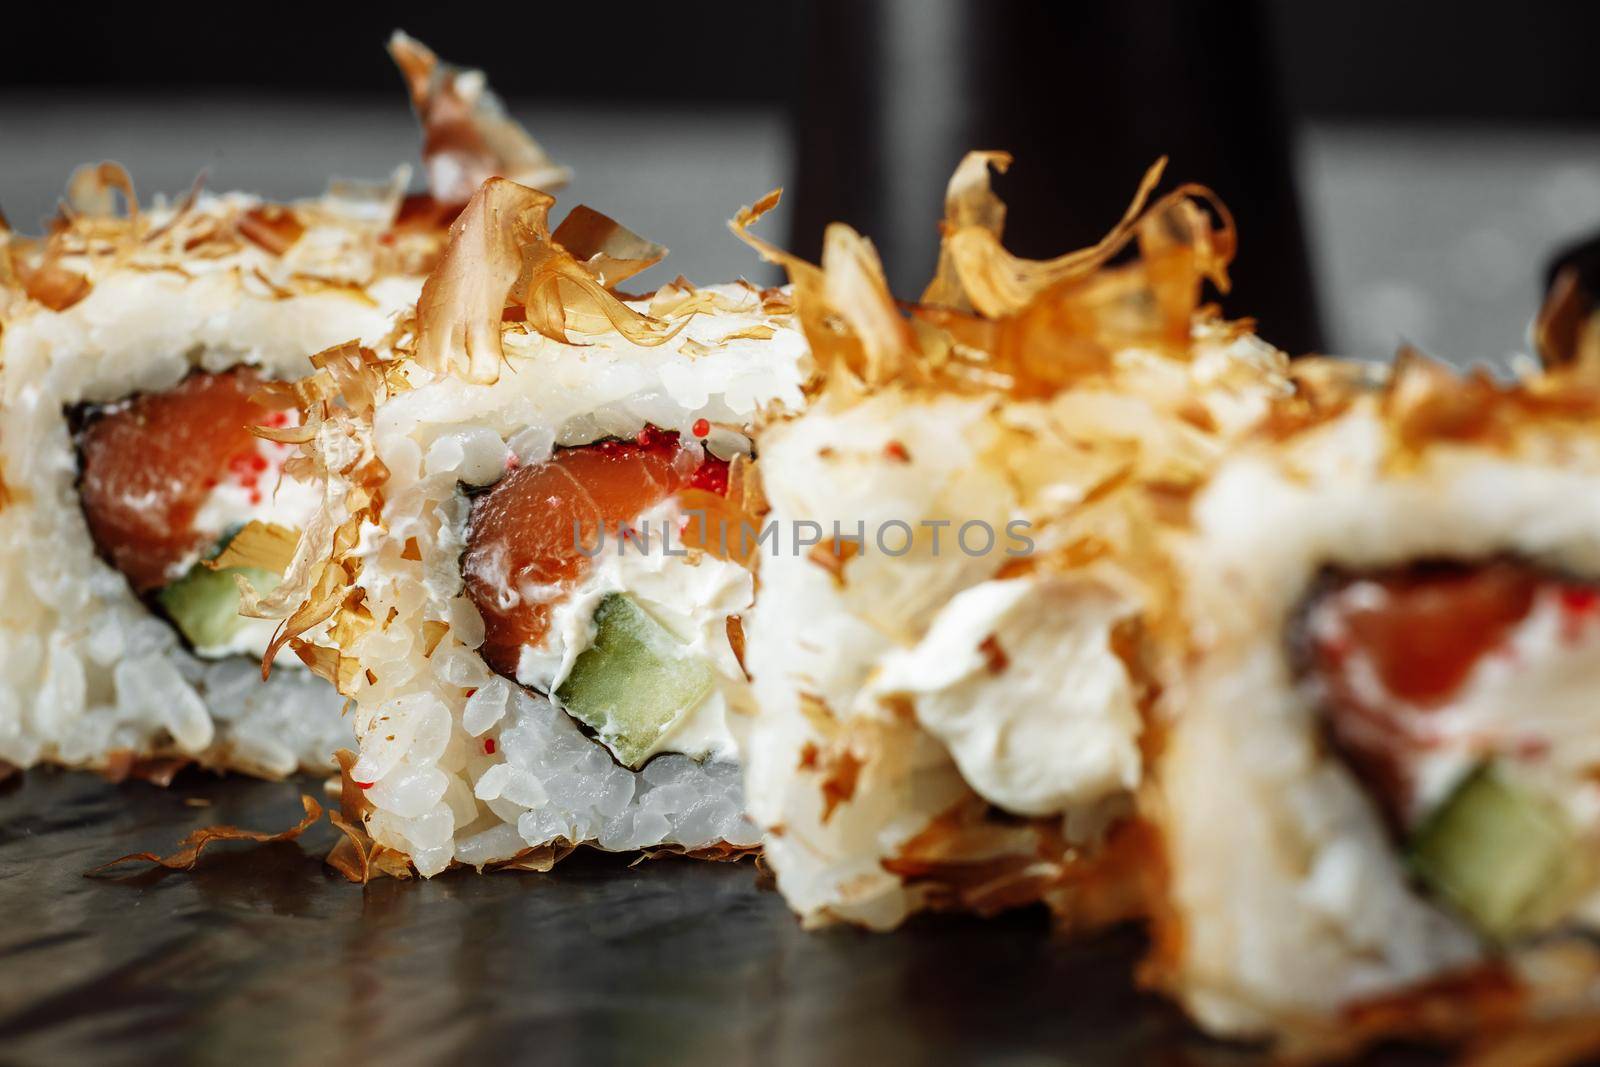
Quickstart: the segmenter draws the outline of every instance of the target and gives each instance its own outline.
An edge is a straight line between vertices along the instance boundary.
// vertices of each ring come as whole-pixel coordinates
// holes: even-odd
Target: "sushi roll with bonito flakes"
[[[263,684],[260,664],[275,624],[240,616],[239,578],[264,592],[321,504],[321,485],[297,479],[292,454],[302,430],[291,382],[314,372],[313,355],[346,343],[378,344],[415,300],[444,243],[445,225],[465,201],[448,183],[407,198],[404,173],[377,187],[338,182],[321,198],[280,205],[241,193],[210,195],[197,187],[177,203],[140,204],[127,174],[113,163],[79,169],[45,237],[0,236],[0,515],[0,763],[23,767],[45,762],[160,778],[185,761],[268,776],[331,766],[333,752],[350,737],[338,694],[297,663]],[[505,120],[474,78],[464,82],[414,42],[399,37],[392,47],[410,70],[432,157],[447,152],[455,162],[444,177],[471,169],[556,176],[534,143]],[[447,140],[434,135],[441,122],[455,133]]]
[[[421,284],[422,267],[379,243],[382,228],[359,214],[384,207],[329,200],[277,207],[243,195],[207,196],[141,212],[121,171],[104,167],[79,175],[61,225],[45,240],[11,249],[22,292],[0,323],[0,672],[0,759],[24,767],[42,761],[125,773],[148,761],[188,760],[270,776],[326,765],[343,734],[337,695],[302,669],[262,686],[259,664],[272,624],[239,618],[234,572],[268,578],[260,563],[228,553],[230,538],[252,524],[289,540],[318,505],[318,489],[283,475],[293,446],[251,432],[292,433],[296,412],[273,384],[311,372],[310,355],[352,337],[377,341]],[[97,199],[113,187],[128,196],[127,215],[102,214]]]
[[[989,169],[1009,160],[982,152],[968,157],[950,183],[940,273],[909,314],[891,300],[873,247],[842,224],[829,228],[820,267],[802,262],[747,234],[760,251],[788,267],[821,375],[814,401],[799,417],[776,420],[757,437],[764,493],[780,545],[761,557],[761,596],[744,627],[758,710],[741,724],[748,801],[781,892],[809,925],[841,920],[884,929],[928,908],[990,911],[1044,901],[1065,923],[1083,925],[1136,914],[1150,851],[1133,803],[1148,775],[1160,642],[1172,583],[1158,531],[1176,520],[1228,444],[1263,421],[1288,389],[1285,356],[1201,302],[1206,283],[1225,285],[1233,231],[1205,190],[1185,186],[1147,206],[1157,167],[1123,221],[1099,246],[1045,262],[1016,259],[999,243],[1004,209],[989,188]]]
[[[1600,958],[1592,944],[1600,909],[1600,389],[1588,368],[1499,383],[1405,355],[1391,373],[1317,361],[1297,368],[1300,411],[1227,459],[1193,503],[1192,521],[1175,550],[1188,632],[1182,668],[1168,678],[1163,746],[1147,807],[1167,879],[1153,907],[1156,947],[1147,974],[1181,999],[1208,1030],[1230,1036],[1276,1039],[1285,1051],[1338,1052],[1383,1036],[1461,1036],[1587,1015],[1600,1011]]]
[[[578,844],[616,851],[658,848],[729,856],[756,846],[759,834],[745,818],[731,721],[747,699],[742,622],[755,597],[755,579],[738,532],[759,505],[750,432],[764,413],[798,407],[810,360],[787,293],[740,284],[695,287],[681,280],[638,298],[617,290],[666,251],[581,206],[551,231],[549,196],[503,179],[486,182],[453,226],[448,249],[398,336],[376,351],[352,352],[326,393],[307,383],[310,450],[329,487],[319,533],[302,541],[284,597],[260,607],[288,620],[280,636],[351,696],[358,751],[345,759],[345,811],[359,840],[358,876],[374,856],[430,876],[454,864],[545,866]]]
[[[843,225],[830,228],[819,267],[749,238],[789,270],[820,378],[807,409],[758,433],[763,495],[785,544],[761,563],[761,594],[744,627],[757,710],[740,724],[748,803],[780,890],[806,922],[892,927],[919,908],[995,909],[1042,901],[1069,927],[1136,915],[1153,931],[1141,978],[1175,997],[1210,1034],[1268,1042],[1285,1055],[1336,1056],[1383,1038],[1481,1039],[1509,1062],[1567,1062],[1600,1038],[1600,911],[1600,379],[1584,357],[1505,384],[1405,354],[1393,368],[1320,359],[1294,363],[1199,301],[1205,281],[1223,282],[1232,236],[1218,207],[1187,187],[1130,214],[1099,247],[1042,263],[1011,258],[999,243],[1002,212],[978,155],[951,182],[939,275],[915,306],[892,302],[872,247]]]

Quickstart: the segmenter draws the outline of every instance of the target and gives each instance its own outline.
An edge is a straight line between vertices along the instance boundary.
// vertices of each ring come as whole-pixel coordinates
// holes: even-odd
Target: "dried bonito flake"
[[[549,211],[556,201],[548,194],[502,178],[491,178],[480,187],[451,227],[449,243],[435,272],[426,281],[418,305],[416,362],[434,374],[458,373],[471,382],[487,384],[497,380],[504,357],[503,338],[508,307],[521,310],[510,318],[532,331],[563,344],[575,343],[568,333],[594,334],[615,331],[634,344],[652,346],[666,342],[681,328],[632,309],[608,289],[608,282],[621,280],[659,260],[666,252],[589,209],[567,234],[579,244],[577,255],[559,242],[548,226]]]
[[[599,212],[580,204],[572,210],[557,228],[552,238],[576,258],[599,284],[614,291],[620,283],[658,263],[667,255],[667,248],[636,234]]]
[[[1537,351],[1546,369],[1577,368],[1591,378],[1600,373],[1600,309],[1596,305],[1595,295],[1585,281],[1583,268],[1571,262],[1556,272],[1535,322],[1533,331]]]
[[[389,50],[405,80],[424,135],[423,156],[432,200],[448,206],[466,204],[485,181],[498,176],[540,189],[558,188],[570,178],[570,170],[555,163],[542,147],[506,114],[501,101],[489,90],[482,71],[456,69],[440,61],[428,47],[398,30],[390,38]]]
[[[940,265],[922,300],[923,304],[973,311],[991,320],[1020,313],[1050,288],[1089,275],[1105,266],[1135,238],[1148,268],[1155,270],[1155,260],[1172,248],[1188,249],[1193,272],[1210,279],[1224,293],[1228,286],[1226,267],[1236,249],[1232,217],[1209,190],[1196,184],[1184,184],[1145,208],[1164,171],[1166,159],[1158,160],[1146,173],[1125,215],[1098,244],[1048,260],[1036,261],[1012,256],[1001,244],[1005,205],[992,192],[988,175],[990,168],[1004,174],[1011,161],[1007,153],[972,152],[962,161],[948,186]],[[1220,228],[1213,229],[1202,205],[1210,207],[1220,220]]]
[[[321,818],[323,808],[310,795],[301,795],[301,801],[304,813],[300,821],[290,828],[278,832],[252,831],[229,825],[220,825],[205,827],[193,831],[183,839],[178,850],[164,856],[153,852],[141,852],[120,857],[85,872],[86,876],[93,876],[113,867],[132,862],[150,863],[170,870],[181,871],[193,870],[207,846],[216,841],[248,841],[258,843],[272,843],[294,841]]]
[[[349,696],[356,682],[354,663],[332,649],[303,640],[305,633],[330,622],[347,629],[372,623],[351,596],[351,585],[358,562],[353,556],[363,522],[376,518],[382,502],[379,490],[388,473],[371,448],[369,429],[362,422],[389,393],[405,389],[403,376],[371,350],[349,341],[312,356],[313,374],[297,383],[269,387],[274,404],[299,407],[301,426],[284,432],[257,426],[257,435],[303,445],[302,452],[285,465],[285,472],[324,485],[324,506],[318,509],[299,536],[279,585],[263,597],[244,577],[235,575],[241,594],[241,614],[249,617],[282,620],[263,659],[264,678],[283,647],[290,647],[307,666]],[[281,563],[286,542],[264,529],[246,542],[246,550],[259,549]]]
[[[69,257],[90,254],[109,255],[115,262],[129,261],[148,224],[141,216],[132,180],[120,164],[104,162],[77,168],[71,176],[57,218],[52,221],[50,235],[40,242],[16,241],[11,258],[11,271],[26,296],[51,311],[65,311],[86,297],[93,287],[80,267],[63,262]],[[127,214],[118,216],[115,208],[119,194]]]
[[[281,255],[289,250],[305,232],[305,225],[291,208],[282,205],[264,204],[243,213],[235,223],[240,234],[265,250],[276,255]]]
[[[65,200],[61,206],[63,218],[68,221],[79,218],[94,219],[111,219],[117,216],[116,200],[120,193],[128,221],[137,229],[139,207],[131,178],[122,166],[114,162],[107,161],[92,165],[87,164],[77,168],[69,178]]]
[[[45,236],[29,239],[0,228],[0,320],[11,319],[33,306],[53,312],[66,311],[85,299],[99,282],[120,272],[165,273],[191,280],[205,273],[227,277],[246,296],[278,300],[321,295],[346,297],[372,307],[378,302],[368,287],[380,278],[424,272],[437,258],[445,233],[443,226],[398,237],[389,231],[398,195],[377,198],[360,206],[351,192],[285,205],[264,203],[240,194],[205,196],[199,178],[176,204],[141,207],[127,173],[115,163],[79,167]]]
[[[324,859],[327,865],[334,868],[350,882],[363,885],[376,877],[411,878],[412,872],[409,857],[374,842],[365,830],[365,816],[372,808],[360,784],[354,780],[350,770],[358,760],[356,754],[348,749],[342,749],[334,754],[340,769],[340,806],[329,812],[330,821],[343,834]]]
[[[426,272],[437,258],[445,228],[487,177],[500,176],[542,188],[555,188],[569,176],[504,110],[478,72],[454,70],[417,41],[397,32],[389,48],[406,81],[422,128],[430,193],[408,199],[404,194],[411,168],[401,167],[390,181],[369,186],[336,181],[322,199],[278,206],[239,196],[203,197],[200,178],[175,205],[142,210],[127,170],[112,161],[80,166],[73,174],[45,237],[24,240],[0,223],[0,287],[26,299],[0,301],[0,320],[16,313],[8,304],[29,303],[60,313],[82,301],[105,274],[118,269],[174,273],[186,278],[235,256],[243,260],[231,269],[244,292],[279,299],[335,293],[372,304],[367,287],[378,276]],[[647,252],[647,244],[621,231],[613,236],[597,230],[593,251],[611,284],[625,276],[627,261]]]
[[[840,223],[828,228],[821,265],[811,264],[750,233],[750,227],[779,202],[775,191],[740,213],[731,224],[736,235],[790,274],[801,322],[815,351],[823,388],[867,389],[891,383],[963,391],[1003,390],[1018,396],[1045,397],[1088,377],[1109,372],[1117,351],[1144,346],[1186,359],[1195,322],[1208,313],[1201,300],[1207,281],[1224,293],[1236,240],[1230,214],[1208,189],[1188,183],[1150,203],[1166,161],[1151,166],[1123,218],[1094,246],[1040,262],[1012,256],[1001,244],[1006,209],[990,186],[989,171],[1005,171],[1011,158],[1000,152],[973,152],[961,162],[949,184],[938,271],[917,305],[902,306],[893,299],[871,242]],[[1133,243],[1140,254],[1124,266],[1111,265]]]
[[[222,552],[215,559],[207,561],[205,565],[212,570],[243,567],[262,569],[280,574],[291,565],[299,536],[298,531],[284,526],[256,519],[244,526],[228,543]]]
[[[450,240],[435,272],[426,280],[418,304],[416,361],[434,374],[446,374],[456,367],[471,381],[488,383],[497,380],[502,359],[502,314],[522,273],[522,248],[546,238],[548,214],[555,198],[499,177],[484,182],[450,228]]]
[[[782,189],[773,191],[739,212],[729,225],[733,233],[768,261],[785,268],[789,275],[800,322],[810,344],[824,384],[849,389],[903,379],[919,372],[921,351],[916,333],[894,302],[881,263],[872,243],[843,223],[832,223],[825,232],[822,266],[814,265],[749,232],[751,227],[779,203]]]

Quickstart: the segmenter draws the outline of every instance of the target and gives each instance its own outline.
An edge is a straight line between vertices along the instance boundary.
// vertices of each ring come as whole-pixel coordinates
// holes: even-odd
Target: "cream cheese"
[[[1139,785],[1141,720],[1132,680],[1111,644],[1112,630],[1135,610],[1126,600],[1091,579],[1027,578],[987,581],[954,595],[916,646],[889,654],[869,690],[880,699],[897,697],[909,701],[921,726],[946,745],[967,782],[977,793],[1000,808],[1020,815],[1041,816],[1062,813]]]

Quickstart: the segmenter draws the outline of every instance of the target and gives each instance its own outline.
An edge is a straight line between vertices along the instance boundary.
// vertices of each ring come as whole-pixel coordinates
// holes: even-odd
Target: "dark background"
[[[1406,340],[1457,361],[1503,362],[1524,345],[1543,264],[1560,244],[1600,223],[1600,4],[1570,0],[1516,3],[1290,2],[931,0],[768,0],[758,3],[620,3],[361,11],[293,7],[13,12],[0,77],[0,205],[24,229],[47,213],[71,164],[111,156],[128,162],[143,190],[177,192],[204,166],[213,188],[242,187],[275,196],[313,195],[329,174],[373,178],[415,155],[398,79],[381,47],[390,28],[401,25],[451,61],[482,68],[519,117],[578,176],[564,203],[590,202],[676,249],[664,274],[773,276],[722,233],[721,221],[776,183],[787,186],[786,206],[768,228],[802,253],[815,254],[826,221],[847,220],[876,240],[898,293],[913,297],[932,269],[943,181],[966,148],[1008,148],[1018,160],[999,188],[1011,207],[1008,243],[1021,254],[1048,256],[1094,241],[1119,214],[1146,166],[1161,153],[1173,157],[1167,178],[1211,184],[1239,217],[1242,245],[1227,311],[1258,318],[1265,335],[1294,352],[1322,347],[1380,359]]]
[[[392,26],[402,26],[443,54],[483,67],[505,96],[535,101],[693,103],[783,103],[806,61],[803,28],[810,10],[829,7],[896,7],[863,0],[839,5],[798,0],[668,5],[658,3],[532,4],[476,12],[462,5],[356,11],[276,6],[248,11],[163,6],[146,14],[37,10],[9,13],[5,22],[14,34],[0,76],[3,88],[99,86],[117,90],[247,88],[316,95],[335,93],[387,98],[395,75],[378,45]],[[1600,78],[1595,77],[1600,6],[1580,0],[1523,0],[1517,3],[1424,3],[1413,0],[1371,0],[1114,4],[990,0],[970,6],[991,11],[997,21],[1032,18],[1065,41],[1112,7],[1138,8],[1136,19],[1154,34],[1162,10],[1184,8],[1225,29],[1261,16],[1269,24],[1287,106],[1296,116],[1547,120],[1600,118]],[[911,14],[946,6],[946,0],[910,0]]]

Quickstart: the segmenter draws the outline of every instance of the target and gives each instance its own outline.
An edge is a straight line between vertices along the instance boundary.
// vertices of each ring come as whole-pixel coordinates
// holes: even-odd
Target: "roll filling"
[[[1596,828],[1588,772],[1551,755],[1587,744],[1594,693],[1600,685],[1600,588],[1520,561],[1501,559],[1483,563],[1423,562],[1391,570],[1330,577],[1310,599],[1304,624],[1305,677],[1330,736],[1386,817],[1419,880],[1492,940],[1533,933],[1560,922],[1583,883],[1570,861],[1585,833]]]
[[[467,591],[485,621],[481,655],[498,674],[550,697],[605,744],[621,764],[636,768],[661,751],[731,759],[733,748],[717,678],[743,680],[731,636],[753,597],[753,580],[744,566],[685,548],[688,523],[677,498],[684,489],[726,494],[729,463],[673,432],[646,425],[632,440],[610,438],[588,445],[559,449],[546,461],[516,467],[473,499],[461,565]]]
[[[211,564],[238,532],[252,522],[270,523],[288,530],[299,530],[319,502],[316,487],[284,476],[283,468],[294,448],[250,433],[252,425],[282,429],[298,422],[298,412],[268,409],[255,397],[264,379],[254,368],[238,367],[220,372],[194,371],[169,390],[139,394],[112,405],[82,405],[68,414],[77,427],[80,501],[97,553],[126,577],[133,591],[173,623],[196,654],[209,659],[238,654],[261,657],[271,637],[272,623],[241,617],[233,573],[242,573],[260,588],[271,588],[279,576],[263,567],[217,568]]]

